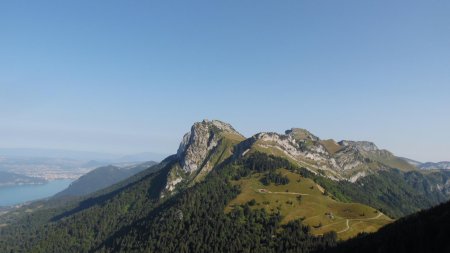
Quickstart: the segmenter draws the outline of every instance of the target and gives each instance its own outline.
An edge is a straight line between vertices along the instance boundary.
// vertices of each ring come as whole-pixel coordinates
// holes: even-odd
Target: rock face
[[[195,172],[202,167],[208,155],[208,153],[216,147],[221,139],[227,134],[242,136],[229,124],[216,120],[211,121],[203,120],[202,122],[198,122],[193,125],[190,132],[185,134],[177,152],[177,156],[180,160],[180,163],[184,172],[189,173]]]
[[[318,141],[319,139],[318,137],[310,133],[308,130],[300,128],[293,128],[285,131],[285,134],[292,137],[292,138],[297,140],[300,141],[304,141],[308,140],[313,141]]]
[[[226,150],[231,154],[231,150],[227,150],[223,147],[228,139],[232,139],[238,142],[245,139],[242,135],[235,130],[231,125],[217,120],[204,120],[194,124],[189,132],[185,134],[181,142],[176,155],[176,163],[172,167],[169,173],[165,189],[162,196],[172,193],[176,188],[177,185],[183,182],[187,184],[195,180],[199,180],[211,170],[213,166],[212,160],[214,159],[217,164],[226,157],[222,155]],[[215,150],[221,148],[221,155],[219,158],[215,157]]]

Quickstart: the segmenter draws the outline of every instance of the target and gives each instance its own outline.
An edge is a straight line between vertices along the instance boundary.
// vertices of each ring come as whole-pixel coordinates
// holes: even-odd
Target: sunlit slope
[[[272,183],[267,186],[263,185],[260,181],[264,174],[256,173],[249,176],[233,182],[233,184],[239,185],[241,189],[241,193],[234,199],[229,204],[226,209],[227,212],[239,205],[255,201],[251,204],[252,208],[257,209],[263,208],[270,213],[279,212],[283,218],[282,222],[286,223],[291,220],[302,219],[304,223],[310,225],[312,230],[313,234],[319,235],[331,231],[335,231],[340,239],[347,239],[356,235],[361,232],[373,232],[392,221],[390,218],[378,211],[366,205],[355,203],[345,203],[336,201],[324,191],[322,187],[310,179],[284,169],[276,170],[289,179],[289,183],[285,185],[276,185]]]

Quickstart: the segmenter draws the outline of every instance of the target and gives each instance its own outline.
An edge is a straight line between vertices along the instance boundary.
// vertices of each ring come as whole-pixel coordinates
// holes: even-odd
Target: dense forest
[[[14,220],[12,224],[0,229],[0,252],[87,252],[91,246],[102,242],[115,231],[144,215],[158,204],[159,192],[163,186],[167,170],[162,169],[155,173],[148,173],[153,170],[146,170],[122,182],[81,199],[66,198],[36,203],[31,207],[46,205],[45,210],[38,210],[29,214],[22,215]],[[14,219],[15,213],[1,219]]]

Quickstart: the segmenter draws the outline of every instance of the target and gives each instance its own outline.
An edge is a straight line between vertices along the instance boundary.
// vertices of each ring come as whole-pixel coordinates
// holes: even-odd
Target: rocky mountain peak
[[[184,171],[189,173],[197,170],[201,167],[209,152],[217,146],[219,142],[224,136],[229,135],[239,136],[243,138],[243,136],[234,129],[230,124],[217,120],[203,120],[202,122],[198,122],[193,125],[190,132],[185,134],[177,152],[177,156]]]
[[[229,132],[234,134],[241,135],[229,124],[218,120],[214,120],[208,121],[210,120],[206,119],[201,122],[204,124],[208,124],[215,127],[219,130],[225,132]]]
[[[308,130],[300,128],[291,128],[290,130],[286,130],[285,133],[285,134],[290,136],[296,140],[300,141],[301,140],[307,140],[316,141],[320,140],[319,138],[308,131]]]

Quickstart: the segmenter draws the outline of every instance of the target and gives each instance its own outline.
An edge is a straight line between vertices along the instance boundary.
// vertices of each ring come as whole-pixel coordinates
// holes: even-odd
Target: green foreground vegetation
[[[212,252],[320,252],[336,245],[339,239],[345,239],[354,236],[359,232],[371,232],[392,221],[389,217],[396,218],[438,202],[438,198],[426,198],[433,195],[413,185],[431,182],[428,177],[392,170],[363,178],[360,183],[338,182],[310,173],[306,169],[295,166],[286,159],[259,153],[254,153],[242,158],[226,161],[219,164],[197,184],[186,186],[173,196],[161,198],[170,170],[179,162],[170,156],[156,172],[145,171],[116,185],[81,199],[44,203],[44,207],[32,209],[29,213],[17,212],[15,219],[13,213],[1,217],[0,240],[0,252]]]

